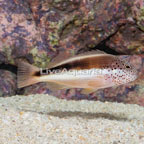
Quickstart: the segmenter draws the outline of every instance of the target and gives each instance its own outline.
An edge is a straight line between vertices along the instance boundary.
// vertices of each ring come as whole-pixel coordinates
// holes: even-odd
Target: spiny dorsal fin
[[[104,54],[108,54],[103,51],[101,51],[97,49],[98,50],[93,50],[85,52],[82,53],[77,55],[78,56],[85,55],[89,55],[96,54],[94,55]]]

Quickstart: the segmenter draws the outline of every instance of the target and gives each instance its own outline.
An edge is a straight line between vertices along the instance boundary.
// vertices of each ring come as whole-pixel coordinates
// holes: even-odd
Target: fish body
[[[87,53],[80,55],[75,56],[56,63],[55,65],[50,68],[42,69],[36,67],[24,62],[20,62],[18,68],[18,86],[19,88],[34,84],[34,83],[43,82],[48,82],[53,83],[62,87],[63,88],[80,88],[89,89],[90,91],[94,91],[98,89],[105,88],[128,83],[135,80],[137,77],[137,71],[128,63],[119,59],[117,56],[112,55],[99,52],[90,52],[92,53]]]

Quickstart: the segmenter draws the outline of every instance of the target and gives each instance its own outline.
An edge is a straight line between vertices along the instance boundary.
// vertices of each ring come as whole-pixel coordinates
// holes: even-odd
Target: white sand
[[[29,96],[15,96],[7,98],[0,98],[0,144],[144,144],[144,108],[137,105],[135,105],[112,103],[106,103],[82,100],[83,101],[69,101],[57,99],[54,97],[46,95],[31,95]]]

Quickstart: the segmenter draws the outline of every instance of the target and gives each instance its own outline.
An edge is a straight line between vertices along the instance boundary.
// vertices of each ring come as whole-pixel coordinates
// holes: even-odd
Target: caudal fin
[[[18,67],[17,80],[17,87],[20,88],[34,84],[39,82],[39,77],[34,75],[35,73],[39,71],[39,67],[38,69],[37,67],[25,62],[22,62],[22,61],[18,63]]]

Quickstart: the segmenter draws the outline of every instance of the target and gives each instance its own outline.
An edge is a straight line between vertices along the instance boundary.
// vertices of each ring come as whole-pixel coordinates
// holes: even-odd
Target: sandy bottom
[[[79,101],[69,101],[58,99],[52,96],[46,95],[31,95],[29,96],[16,96],[5,98],[0,98],[0,144],[122,144],[144,144],[144,108],[137,105],[122,104],[106,102],[106,103],[90,101],[85,100]]]

